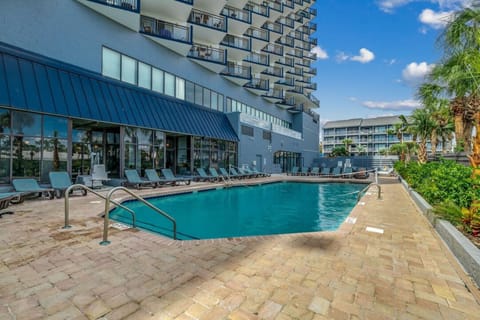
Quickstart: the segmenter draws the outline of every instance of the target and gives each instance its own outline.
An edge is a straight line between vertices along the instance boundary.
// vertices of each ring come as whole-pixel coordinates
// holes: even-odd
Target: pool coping
[[[321,231],[301,232],[281,234],[261,235],[222,238],[204,239],[189,239],[185,240],[173,239],[167,236],[142,229],[141,230],[162,238],[172,243],[181,243],[182,246],[186,244],[195,244],[209,242],[211,243],[229,241],[227,242],[254,241],[275,237],[291,237],[299,235],[305,235],[322,233],[331,234],[339,234],[344,235],[349,233],[355,224],[358,215],[354,209],[359,204],[361,199],[368,193],[368,189],[372,186],[373,181],[366,179],[350,179],[328,178],[312,176],[274,176],[267,179],[269,180],[257,180],[253,181],[245,180],[233,181],[231,185],[227,186],[223,183],[216,182],[212,184],[194,186],[190,185],[186,186],[176,186],[182,189],[152,189],[153,191],[157,190],[159,191],[163,190],[166,192],[156,192],[140,195],[145,199],[207,191],[227,188],[231,187],[254,186],[276,183],[294,182],[305,183],[345,183],[362,184],[368,186],[367,189],[350,212],[336,230]],[[129,195],[113,199],[122,205],[122,203],[135,200],[135,198]],[[103,220],[104,210],[97,215]],[[113,204],[109,212],[116,208]],[[127,225],[128,229],[132,229],[132,225]],[[111,220],[108,228],[112,228]]]

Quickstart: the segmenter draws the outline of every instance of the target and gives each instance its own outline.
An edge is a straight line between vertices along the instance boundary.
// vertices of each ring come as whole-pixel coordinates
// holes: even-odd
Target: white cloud
[[[328,59],[329,57],[327,51],[323,49],[319,46],[315,46],[311,51],[312,53],[316,54],[318,60],[319,59]]]
[[[412,62],[405,67],[402,72],[402,76],[404,81],[408,84],[414,86],[424,81],[426,76],[430,73],[434,66],[434,64],[428,64],[425,62],[416,63],[418,62]]]
[[[419,20],[423,23],[434,29],[440,29],[444,27],[445,27],[454,11],[444,11],[436,12],[430,9],[424,9],[419,16]]]
[[[360,54],[361,55],[351,57],[352,62],[353,61],[357,61],[361,63],[367,63],[373,60],[374,60],[375,56],[373,52],[365,48],[361,48],[359,52]]]
[[[457,10],[462,7],[465,7],[471,4],[472,0],[430,0],[430,2],[437,5],[443,10]],[[387,13],[391,13],[397,8],[408,4],[414,2],[418,2],[421,0],[378,0],[377,2],[380,9],[381,10]]]
[[[359,51],[359,55],[353,56],[347,55],[347,54],[343,52],[339,52],[336,57],[337,62],[342,62],[347,60],[360,62],[361,63],[366,63],[370,62],[374,60],[375,56],[373,52],[365,48],[361,48]]]
[[[408,100],[386,101],[365,101],[361,104],[365,107],[370,109],[391,110],[412,110],[421,107],[421,103],[418,101],[410,99],[406,99]]]

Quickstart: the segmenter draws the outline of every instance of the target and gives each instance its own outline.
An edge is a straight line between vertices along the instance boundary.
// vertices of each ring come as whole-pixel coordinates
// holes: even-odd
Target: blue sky
[[[416,88],[435,63],[439,61],[442,51],[436,46],[436,39],[442,31],[449,14],[467,4],[468,0],[433,0],[427,1],[413,0],[317,0],[315,6],[318,11],[317,17],[314,21],[317,25],[317,32],[313,35],[318,38],[318,46],[316,50],[318,58],[314,65],[317,69],[317,76],[313,79],[319,87],[313,94],[321,101],[320,109],[315,110],[320,114],[322,122],[360,117],[362,118],[401,114],[407,115],[420,106],[415,97]]]

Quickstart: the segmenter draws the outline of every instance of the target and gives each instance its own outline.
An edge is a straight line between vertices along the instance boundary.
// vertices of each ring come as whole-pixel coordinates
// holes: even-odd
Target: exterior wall
[[[241,141],[239,145],[239,164],[252,164],[260,153],[265,161],[261,167],[268,170],[273,167],[272,155],[277,149],[303,153],[305,165],[309,166],[313,158],[318,157],[318,124],[313,123],[311,116],[304,113],[293,115],[260,97],[249,92],[218,75],[150,40],[139,33],[131,30],[117,23],[73,0],[23,0],[21,6],[17,0],[3,0],[0,15],[0,41],[29,51],[96,72],[101,73],[102,65],[102,45],[121,53],[223,94],[225,98],[230,97],[292,123],[293,129],[303,134],[300,140],[272,132],[272,142],[262,139],[262,129],[255,127],[255,139],[246,138],[239,132],[240,120],[233,115],[230,119]]]

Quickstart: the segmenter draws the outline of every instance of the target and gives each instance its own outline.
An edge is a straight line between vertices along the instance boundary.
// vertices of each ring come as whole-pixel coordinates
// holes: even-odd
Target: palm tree
[[[471,150],[471,139],[473,127],[478,125],[475,120],[476,114],[480,112],[480,85],[480,6],[476,2],[472,7],[466,8],[454,14],[453,18],[449,22],[438,40],[439,44],[444,50],[444,55],[442,63],[434,68],[432,74],[432,78],[437,80],[445,86],[446,92],[452,96],[450,107],[455,117],[455,127],[456,137],[459,142],[464,144],[464,149],[468,154]]]
[[[435,125],[432,119],[431,114],[428,110],[424,108],[420,108],[415,110],[412,115],[412,121],[410,127],[413,133],[417,135],[420,140],[418,144],[418,160],[422,165],[428,161],[427,150],[427,141],[430,137],[433,129]]]
[[[353,141],[352,139],[348,138],[344,139],[343,138],[342,142],[345,146],[345,150],[347,151],[347,155],[350,155],[350,146],[352,145]]]

